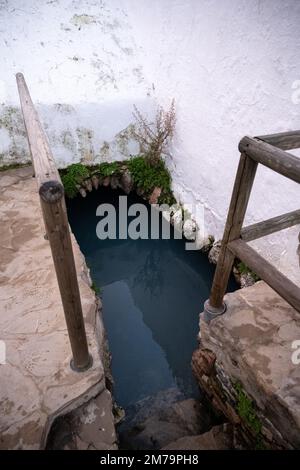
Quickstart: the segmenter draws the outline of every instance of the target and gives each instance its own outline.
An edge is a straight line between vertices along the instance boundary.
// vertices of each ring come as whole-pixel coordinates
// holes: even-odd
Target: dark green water
[[[99,240],[96,235],[96,226],[100,219],[96,214],[96,209],[100,203],[109,202],[117,207],[119,195],[125,195],[120,191],[102,188],[89,194],[85,199],[79,196],[72,200],[67,201],[68,213],[71,226],[89,267],[94,284],[100,289],[103,305],[103,316],[112,355],[112,372],[115,383],[114,395],[117,403],[125,408],[148,396],[153,395],[166,389],[175,388],[186,397],[196,396],[198,392],[190,367],[192,353],[197,346],[198,316],[209,293],[215,267],[209,263],[206,255],[196,251],[185,251],[185,240],[118,240]],[[139,202],[146,203],[135,195],[128,195],[128,204]],[[236,285],[232,281],[231,290],[235,289]]]

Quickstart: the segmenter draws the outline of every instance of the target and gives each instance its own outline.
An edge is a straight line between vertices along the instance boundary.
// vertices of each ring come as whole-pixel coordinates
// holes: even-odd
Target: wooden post
[[[71,367],[77,371],[83,371],[89,368],[93,362],[89,353],[83,317],[77,276],[64,197],[64,190],[46,137],[33,104],[24,78],[22,74],[17,74],[17,81],[21,105],[30,149],[38,187],[45,226],[50,245],[63,306],[73,356]]]
[[[204,309],[207,319],[212,318],[225,312],[226,308],[223,298],[227,288],[229,277],[231,272],[234,259],[234,255],[227,247],[228,243],[233,240],[240,237],[241,230],[250,195],[256,172],[257,167],[257,163],[244,154],[241,154],[240,160],[235,181],[231,200],[227,218],[221,248],[212,286],[209,300],[205,301]]]

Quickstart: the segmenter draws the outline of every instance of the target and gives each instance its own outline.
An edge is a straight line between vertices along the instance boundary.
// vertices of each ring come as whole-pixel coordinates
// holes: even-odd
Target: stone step
[[[233,431],[232,427],[226,423],[218,426],[215,426],[209,431],[200,435],[192,436],[188,436],[182,437],[170,443],[165,447],[161,450],[174,450],[178,451],[183,450],[226,450],[233,449]]]
[[[139,420],[134,420],[129,424],[125,423],[119,428],[120,448],[140,450],[150,450],[159,449],[180,438],[187,436],[191,436],[200,434],[210,429],[213,424],[211,415],[206,408],[197,400],[190,398],[184,400],[178,401],[168,406],[163,406],[159,409],[156,408],[154,413],[147,416]]]

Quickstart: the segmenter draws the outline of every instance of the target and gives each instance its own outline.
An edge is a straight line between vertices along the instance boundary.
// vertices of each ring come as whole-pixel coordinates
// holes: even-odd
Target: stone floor
[[[253,286],[239,290],[226,296],[227,312],[223,315],[212,320],[208,325],[204,320],[200,320],[201,342],[202,349],[193,354],[193,368],[200,382],[211,394],[213,399],[218,400],[212,391],[216,383],[212,378],[209,362],[213,363],[216,357],[214,376],[220,381],[228,399],[226,406],[234,402],[234,390],[230,389],[228,378],[233,382],[238,382],[242,384],[244,390],[254,402],[262,424],[262,431],[270,442],[270,447],[278,446],[296,448],[300,447],[300,314],[291,307],[264,282],[260,281]],[[220,407],[229,416],[224,405],[224,400],[221,396]],[[298,341],[298,353],[293,347],[294,341]],[[294,360],[291,359],[294,352]],[[213,356],[209,355],[212,350]]]
[[[94,292],[90,288],[91,283],[84,259],[73,236],[72,241],[75,258],[89,347],[93,357],[93,367],[84,373],[76,373],[70,369],[71,351],[58,287],[48,241],[44,239],[44,230],[36,184],[30,167],[0,172],[0,243],[1,247],[0,264],[0,335],[2,350],[6,346],[6,361],[0,365],[0,449],[36,449],[45,447],[50,427],[57,416],[67,413],[102,393],[106,394],[104,372],[99,352],[102,325]],[[99,410],[100,415],[107,417],[113,429],[110,393],[109,398],[101,401],[103,409]],[[113,444],[116,436],[112,436],[110,441],[105,440],[103,449]]]

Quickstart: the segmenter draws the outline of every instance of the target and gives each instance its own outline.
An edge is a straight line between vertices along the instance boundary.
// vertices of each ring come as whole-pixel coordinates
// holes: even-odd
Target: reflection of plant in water
[[[163,280],[162,272],[160,268],[161,255],[159,250],[152,249],[147,256],[145,262],[143,266],[137,273],[133,279],[133,283],[134,287],[140,285],[144,285],[144,291],[149,292],[153,296],[158,295],[162,292]]]

